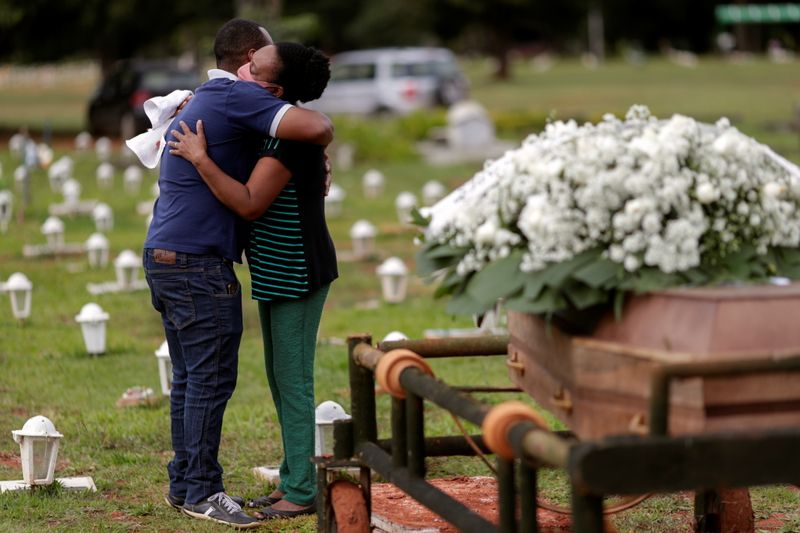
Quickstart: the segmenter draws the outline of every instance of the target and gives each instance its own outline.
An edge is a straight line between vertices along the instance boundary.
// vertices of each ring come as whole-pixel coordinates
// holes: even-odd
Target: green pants
[[[316,497],[316,472],[311,459],[314,455],[315,436],[314,359],[319,322],[330,285],[327,285],[309,294],[305,299],[274,302],[258,302],[264,348],[265,364],[268,381],[280,425],[284,456],[280,468],[280,484],[278,488],[289,502],[301,505],[309,505]]]

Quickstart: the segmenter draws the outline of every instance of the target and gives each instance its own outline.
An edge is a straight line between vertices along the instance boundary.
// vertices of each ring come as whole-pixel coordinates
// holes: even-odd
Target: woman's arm
[[[269,157],[260,157],[246,184],[242,184],[225,173],[207,154],[203,123],[199,119],[196,124],[197,134],[193,133],[182,120],[180,124],[182,132],[173,129],[172,134],[178,141],[169,141],[170,154],[181,156],[191,162],[212,192],[224,205],[246,220],[255,220],[264,213],[292,177],[290,171],[276,159]]]

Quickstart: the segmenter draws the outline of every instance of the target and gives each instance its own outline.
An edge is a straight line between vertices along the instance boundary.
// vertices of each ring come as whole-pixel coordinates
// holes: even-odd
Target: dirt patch
[[[372,514],[389,523],[409,529],[432,530],[444,533],[457,533],[456,528],[393,485],[382,483],[372,485]],[[429,480],[431,484],[446,493],[486,519],[496,524],[498,523],[498,503],[496,478],[491,477],[453,477],[453,478]],[[547,533],[565,532],[570,530],[570,521],[568,517],[540,509],[538,513],[539,531]]]
[[[786,517],[785,513],[776,513],[765,519],[757,520],[755,523],[755,529],[758,531],[777,531],[783,528]]]
[[[21,459],[19,453],[0,452],[0,465],[5,467],[17,469],[21,468]]]

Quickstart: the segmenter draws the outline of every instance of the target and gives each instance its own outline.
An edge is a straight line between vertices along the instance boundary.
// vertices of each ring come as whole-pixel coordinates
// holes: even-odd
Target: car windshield
[[[347,64],[333,64],[331,71],[331,81],[343,81],[364,80],[375,79],[376,67],[374,63],[349,63]]]
[[[420,77],[451,74],[456,71],[456,67],[452,62],[438,61],[429,61],[425,62],[419,62],[397,63],[393,64],[391,70],[391,77],[395,78],[410,77]]]

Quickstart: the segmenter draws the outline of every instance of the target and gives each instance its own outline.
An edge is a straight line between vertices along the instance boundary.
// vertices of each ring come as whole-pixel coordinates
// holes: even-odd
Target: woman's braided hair
[[[297,43],[285,42],[275,44],[282,66],[275,83],[282,86],[284,90],[283,99],[292,102],[307,102],[319,98],[326,87],[330,77],[330,60],[320,50]]]

